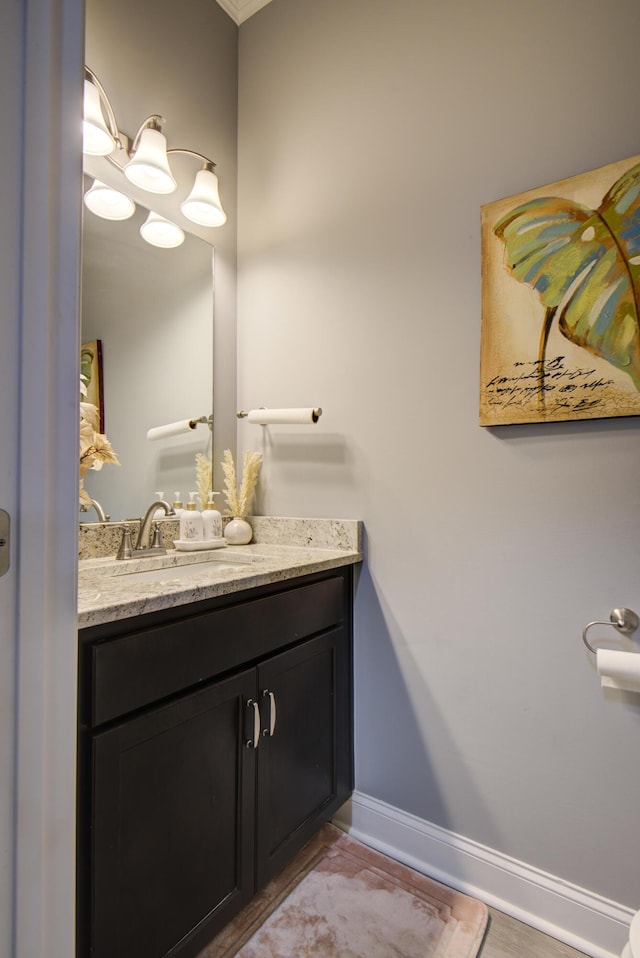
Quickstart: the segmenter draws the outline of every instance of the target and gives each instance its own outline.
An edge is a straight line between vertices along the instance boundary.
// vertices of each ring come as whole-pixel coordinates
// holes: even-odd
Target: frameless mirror
[[[206,241],[187,233],[183,245],[172,249],[156,248],[143,240],[139,230],[149,211],[138,206],[131,220],[110,222],[84,209],[82,256],[82,342],[100,341],[102,357],[102,403],[103,427],[122,465],[106,465],[99,471],[90,470],[84,484],[91,498],[97,500],[113,521],[141,516],[158,491],[171,503],[177,490],[186,502],[189,491],[195,489],[195,457],[198,452],[211,456],[211,431],[206,423],[186,433],[155,441],[147,440],[148,429],[169,423],[213,415],[213,346],[214,290],[213,249]],[[98,521],[93,509],[80,515],[81,521]],[[92,182],[85,177],[85,191]]]

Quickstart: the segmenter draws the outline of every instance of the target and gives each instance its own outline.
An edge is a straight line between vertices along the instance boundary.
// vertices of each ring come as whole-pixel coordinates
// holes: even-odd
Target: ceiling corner
[[[272,0],[217,0],[218,3],[233,20],[236,24],[240,25]]]

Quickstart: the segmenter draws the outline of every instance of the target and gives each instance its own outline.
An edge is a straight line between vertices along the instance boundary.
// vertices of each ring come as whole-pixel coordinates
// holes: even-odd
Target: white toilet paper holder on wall
[[[587,631],[592,627],[598,625],[611,625],[620,632],[624,634],[631,634],[638,629],[640,622],[638,615],[632,610],[627,608],[614,608],[610,614],[609,621],[597,620],[588,623],[583,630],[582,637],[584,643],[586,647],[591,653],[596,654],[598,650],[592,646],[587,638]]]

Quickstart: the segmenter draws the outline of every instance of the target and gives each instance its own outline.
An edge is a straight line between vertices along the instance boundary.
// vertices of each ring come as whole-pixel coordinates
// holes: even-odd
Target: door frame
[[[18,136],[3,138],[2,155],[3,174],[0,180],[0,311],[2,318],[2,347],[0,351],[0,434],[2,438],[2,454],[0,458],[0,507],[10,515],[10,565],[0,580],[0,956],[9,955],[13,945],[13,902],[15,779],[15,743],[16,591],[17,587],[15,525],[17,498],[18,422],[17,418],[19,379],[18,361],[19,355],[20,253],[17,240],[21,231],[21,210],[19,187],[21,175],[22,147],[19,133],[22,123],[22,82],[23,17],[18,0],[3,6],[0,36],[0,85],[4,93],[0,103],[0,128],[4,131],[18,130]]]
[[[75,954],[75,805],[76,777],[77,567],[78,385],[81,166],[80,124],[84,49],[84,0],[26,0],[24,7],[24,43],[22,49],[22,88],[10,92],[21,103],[22,129],[5,133],[22,137],[22,170],[16,188],[21,195],[20,302],[18,306],[20,399],[18,415],[17,510],[13,520],[17,582],[16,607],[14,864],[13,876],[13,941],[9,954],[34,958],[69,958]]]

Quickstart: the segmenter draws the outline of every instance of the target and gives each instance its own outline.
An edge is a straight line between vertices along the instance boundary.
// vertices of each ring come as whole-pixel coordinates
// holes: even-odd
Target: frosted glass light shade
[[[185,217],[197,224],[207,227],[217,227],[223,225],[227,218],[220,201],[217,175],[212,170],[202,169],[197,173],[192,191],[180,206]]]
[[[102,156],[111,153],[115,146],[115,141],[109,130],[103,115],[99,92],[96,86],[90,81],[85,78],[84,86],[83,137],[83,152],[92,155]]]
[[[150,128],[145,128],[141,134],[138,147],[133,157],[126,166],[124,170],[126,177],[135,185],[150,192],[161,194],[171,193],[176,189],[177,185],[169,166],[166,149],[166,139],[160,131]]]
[[[110,220],[125,220],[131,217],[135,211],[135,203],[127,196],[98,180],[95,180],[91,187],[84,195],[84,201],[87,208],[100,217]]]
[[[185,238],[185,234],[179,226],[151,211],[145,222],[139,229],[143,239],[152,245],[163,248],[174,248],[182,244]]]

